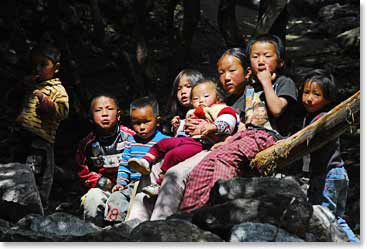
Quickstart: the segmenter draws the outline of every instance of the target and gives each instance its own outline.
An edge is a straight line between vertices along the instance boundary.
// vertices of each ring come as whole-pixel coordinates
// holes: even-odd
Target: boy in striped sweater
[[[54,145],[57,130],[61,121],[65,119],[68,115],[69,110],[68,95],[60,80],[54,76],[58,72],[60,65],[60,51],[55,47],[48,45],[34,47],[31,52],[32,75],[14,88],[8,101],[18,101],[22,99],[19,111],[15,121],[16,125],[12,128],[11,133],[6,142],[9,152],[9,161],[26,162],[31,166],[34,172],[43,205],[47,207],[47,204],[53,182],[54,168]],[[0,147],[4,147],[3,143]]]
[[[162,139],[170,137],[161,133],[157,128],[159,124],[159,109],[157,101],[149,97],[144,97],[133,101],[130,105],[130,115],[132,128],[136,133],[135,137],[130,135],[121,158],[117,176],[117,182],[112,191],[112,192],[120,190],[129,189],[133,189],[133,183],[141,178],[141,173],[134,171],[128,167],[128,160],[132,158],[141,158],[147,153],[152,146]]]

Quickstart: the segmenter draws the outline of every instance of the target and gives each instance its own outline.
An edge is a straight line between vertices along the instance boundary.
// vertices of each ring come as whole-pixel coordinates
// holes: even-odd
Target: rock
[[[296,179],[292,177],[285,177],[281,178],[275,177],[254,177],[248,178],[240,177],[236,177],[228,181],[218,180],[212,189],[210,195],[210,200],[209,200],[212,205],[222,203],[240,198],[255,198],[260,196],[269,195],[284,195],[288,197],[294,197],[306,199],[306,195],[305,195]]]
[[[104,228],[100,231],[93,233],[88,234],[85,236],[78,237],[74,237],[73,236],[72,241],[78,241],[99,242],[126,242],[130,241],[129,237],[131,230],[132,232],[132,227],[128,224],[123,223],[119,223],[112,226],[109,226]]]
[[[351,16],[355,16],[353,17],[359,16],[359,5],[349,5],[351,4],[340,5],[339,3],[335,3],[335,4],[325,6],[320,9],[318,13],[319,19],[323,22],[327,22],[333,19],[336,19],[342,17]],[[356,24],[359,25],[359,24],[360,23]]]
[[[205,230],[209,230],[225,239],[229,239],[231,229],[234,225],[246,222],[256,222],[273,224],[281,227],[292,233],[303,236],[309,221],[312,215],[312,206],[307,202],[306,197],[301,188],[294,178],[288,177],[279,179],[272,177],[248,178],[238,178],[227,181],[218,181],[212,190],[210,198],[210,204],[214,206],[205,207],[193,211],[192,223]]]
[[[306,241],[333,242],[346,242],[349,240],[345,234],[341,229],[337,223],[335,217],[330,210],[326,208],[319,205],[313,205],[313,214],[309,224],[305,238]]]
[[[129,241],[129,235],[132,230],[131,226],[127,224],[121,223],[102,228],[96,226],[92,223],[82,220],[72,215],[61,213],[55,213],[49,216],[42,216],[38,214],[31,214],[22,219],[13,226],[8,225],[4,222],[4,226],[0,226],[0,241],[55,241],[59,242],[78,241]],[[0,225],[2,223],[0,219]]]
[[[82,236],[100,231],[102,229],[90,222],[87,222],[69,214],[59,212],[61,213],[54,213],[48,216],[32,215],[27,216],[19,221],[17,224],[24,229],[28,229],[34,232],[44,234],[52,234],[55,236]]]
[[[359,51],[360,45],[360,27],[357,27],[350,30],[348,30],[336,36],[338,44],[345,50],[348,51],[354,50],[357,51]]]
[[[168,220],[148,221],[142,223],[138,226],[131,232],[130,239],[131,241],[142,242],[218,242],[222,241],[218,236],[210,232],[201,230],[198,227],[187,221],[176,219],[172,219]]]
[[[298,237],[291,234],[284,230],[273,225],[260,223],[254,223],[246,222],[238,225],[235,225],[232,229],[230,238],[230,242],[305,242]]]
[[[43,214],[43,209],[40,197],[32,170],[27,164],[17,163],[0,164],[0,191],[1,195],[0,210],[6,210],[6,212],[1,212],[1,217],[7,218],[14,222],[28,213],[38,213]]]

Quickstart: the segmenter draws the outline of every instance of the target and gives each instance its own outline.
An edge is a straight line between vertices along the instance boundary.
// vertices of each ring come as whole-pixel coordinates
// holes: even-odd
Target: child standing
[[[190,211],[201,207],[208,202],[210,190],[218,179],[228,180],[235,176],[244,174],[250,161],[256,154],[272,145],[286,132],[282,126],[283,133],[280,133],[278,121],[284,116],[287,111],[297,100],[297,92],[294,82],[289,78],[282,74],[282,69],[284,66],[284,47],[281,41],[278,37],[270,35],[261,35],[249,42],[247,50],[250,58],[251,68],[255,81],[253,87],[248,86],[244,92],[246,97],[245,106],[245,113],[246,129],[239,131],[227,140],[226,143],[210,153],[191,171],[182,202],[180,208],[184,211]],[[255,117],[261,117],[261,122],[251,122],[259,119]],[[255,107],[266,107],[266,113],[264,113],[264,108]],[[257,115],[256,110],[262,111]]]
[[[185,116],[186,112],[190,109],[191,105],[190,99],[191,93],[192,88],[198,81],[203,79],[203,75],[199,71],[191,69],[183,69],[176,77],[174,80],[170,99],[168,104],[170,107],[170,113],[175,116],[171,119],[171,131],[175,137],[183,135],[186,136],[184,130]]]
[[[122,221],[121,215],[115,215],[126,211],[129,203],[124,196],[124,192],[111,193],[112,188],[116,183],[116,176],[121,154],[125,147],[126,142],[129,135],[133,135],[136,133],[120,123],[120,110],[117,99],[113,96],[109,94],[99,94],[91,99],[90,104],[90,118],[94,129],[80,143],[76,153],[75,160],[79,168],[79,174],[84,186],[88,188],[88,192],[82,197],[82,204],[84,211],[84,219],[92,220],[99,225],[103,225],[104,221]],[[115,219],[110,218],[115,217]]]
[[[213,81],[204,79],[198,82],[192,87],[191,98],[192,105],[196,109],[188,111],[187,116],[203,119],[207,121],[200,126],[200,134],[189,137],[180,137],[164,139],[155,144],[143,158],[135,159],[130,159],[128,162],[129,167],[145,175],[150,173],[150,169],[152,165],[163,158],[165,158],[161,166],[162,173],[160,174],[160,178],[156,183],[160,185],[166,171],[178,163],[198,153],[204,149],[208,149],[216,142],[222,141],[227,136],[232,134],[237,126],[238,119],[234,110],[226,105],[221,103],[221,98],[217,86]],[[154,196],[158,194],[158,185],[152,185],[144,189],[147,194]]]
[[[330,209],[336,217],[338,223],[346,233],[351,242],[359,242],[359,240],[349,227],[343,218],[346,204],[348,187],[349,181],[346,169],[344,167],[344,162],[341,157],[339,138],[330,142],[318,150],[304,157],[304,165],[307,164],[311,174],[310,179],[310,187],[308,191],[308,197],[311,204],[316,205],[321,205]],[[316,69],[308,73],[305,77],[302,89],[302,103],[307,113],[304,119],[303,128],[316,121],[329,111],[330,107],[336,96],[336,86],[332,75],[321,69]],[[310,160],[305,160],[307,157]]]
[[[9,161],[25,162],[31,166],[34,172],[41,198],[43,206],[47,207],[50,193],[52,188],[54,171],[55,166],[54,161],[54,145],[57,130],[61,121],[65,119],[68,115],[69,108],[68,95],[60,80],[54,77],[58,71],[60,66],[60,51],[56,48],[49,45],[35,47],[32,49],[31,54],[32,74],[17,90],[22,92],[22,104],[20,109],[20,113],[15,120],[16,126],[12,128],[12,133],[6,143],[9,143]]]
[[[117,185],[112,190],[113,192],[122,189],[131,188],[134,182],[141,179],[141,174],[129,168],[128,164],[128,160],[132,158],[140,158],[144,156],[149,149],[162,139],[170,137],[161,133],[157,128],[159,124],[159,109],[157,101],[149,97],[143,97],[132,102],[130,106],[130,114],[132,127],[136,134],[135,136],[129,136],[126,148],[122,154],[117,175]]]

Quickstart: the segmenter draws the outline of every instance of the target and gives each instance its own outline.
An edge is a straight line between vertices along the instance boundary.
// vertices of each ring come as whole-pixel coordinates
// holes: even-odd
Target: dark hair
[[[217,80],[213,78],[205,78],[201,80],[199,80],[192,88],[192,92],[194,88],[202,84],[208,83],[213,85],[215,87],[216,93],[220,100],[223,101],[225,97],[224,91],[223,90]],[[190,97],[190,100],[192,100],[192,94]]]
[[[120,110],[119,104],[117,98],[113,95],[109,93],[100,93],[96,94],[90,98],[89,105],[89,114],[91,118],[92,112],[92,105],[93,101],[97,99],[98,98],[102,97],[106,97],[112,99],[115,103],[118,111],[119,110]]]
[[[270,34],[264,34],[257,36],[254,38],[250,39],[250,40],[247,45],[246,52],[249,57],[251,53],[252,46],[257,42],[271,43],[274,46],[279,60],[285,60],[285,49],[284,45],[282,41],[278,36]]]
[[[170,114],[174,115],[178,115],[182,117],[184,117],[185,113],[189,108],[185,108],[180,105],[177,98],[178,86],[180,81],[183,76],[186,76],[189,81],[191,82],[191,86],[195,86],[198,81],[203,79],[204,77],[202,73],[197,70],[193,69],[182,69],[175,78],[173,82],[173,85],[171,91],[170,98],[168,102],[169,107],[170,111]]]
[[[248,55],[245,53],[244,49],[240,48],[231,48],[227,50],[221,55],[222,56],[218,59],[218,63],[224,56],[228,55],[236,57],[240,61],[241,65],[242,66],[244,71],[250,66],[249,61]]]
[[[130,116],[132,112],[132,111],[136,109],[143,108],[149,106],[151,106],[153,110],[153,112],[156,117],[159,116],[159,106],[157,100],[151,97],[147,96],[144,97],[140,98],[139,98],[132,101],[130,105]]]
[[[332,102],[336,99],[337,92],[337,88],[333,75],[328,71],[324,69],[314,69],[309,72],[303,77],[302,83],[300,91],[302,96],[304,88],[306,82],[313,82],[319,85],[322,89],[324,98],[329,101]]]
[[[60,63],[61,54],[59,49],[51,45],[47,44],[40,44],[32,49],[31,52],[31,57],[38,55],[44,56],[53,61],[54,64]]]

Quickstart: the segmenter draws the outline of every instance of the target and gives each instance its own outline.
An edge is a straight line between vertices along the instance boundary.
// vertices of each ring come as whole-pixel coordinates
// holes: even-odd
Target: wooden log
[[[359,118],[360,106],[360,90],[358,92],[332,109],[318,120],[286,139],[278,141],[276,144],[257,154],[255,158],[250,163],[251,167],[256,167],[262,175],[270,175],[299,159],[306,154],[315,151],[339,136],[347,130],[354,124],[356,124]]]

